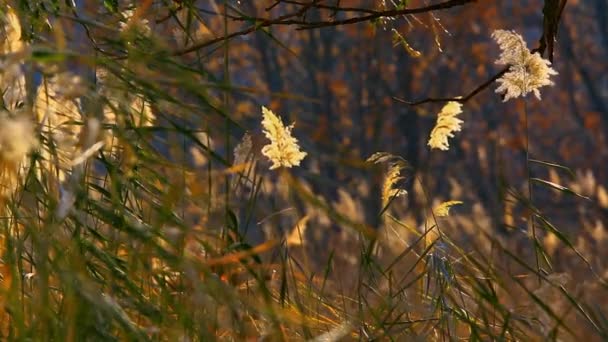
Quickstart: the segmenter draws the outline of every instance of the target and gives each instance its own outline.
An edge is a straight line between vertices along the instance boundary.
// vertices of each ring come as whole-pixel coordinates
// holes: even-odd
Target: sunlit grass
[[[608,338],[608,322],[601,304],[607,294],[598,256],[586,255],[584,243],[563,232],[518,187],[504,184],[505,200],[513,201],[511,215],[519,215],[506,233],[479,205],[455,198],[440,202],[399,156],[381,152],[349,161],[366,181],[356,185],[324,180],[310,159],[325,157],[322,151],[308,147],[305,129],[297,131],[298,141],[276,116],[268,116],[266,93],[247,94],[223,79],[219,71],[231,68],[230,59],[216,50],[182,58],[168,55],[169,48],[209,35],[207,26],[187,7],[177,14],[170,12],[165,27],[153,26],[143,17],[144,9],[124,13],[103,9],[99,18],[74,17],[61,5],[58,11],[75,26],[67,25],[48,12],[49,23],[24,9],[8,11],[2,20],[12,27],[7,39],[16,39],[16,15],[31,19],[31,33],[3,47],[10,79],[38,80],[27,88],[20,82],[3,82],[4,131],[16,122],[36,122],[35,132],[28,128],[10,141],[0,137],[1,223],[0,238],[0,335],[2,339],[97,340],[244,340],[248,339],[333,341],[344,340],[518,340]],[[95,44],[93,51],[70,50],[70,26],[87,37],[86,44]],[[581,195],[584,185],[565,187],[553,182],[536,181],[562,196]],[[423,199],[419,221],[404,207],[410,194]],[[372,219],[363,216],[364,198],[373,198],[379,210]],[[539,231],[531,246],[524,222],[534,217]],[[407,193],[402,187],[403,182],[415,182],[416,195]],[[564,166],[538,163],[544,167],[569,172]],[[448,132],[460,130],[459,123],[450,123]],[[448,148],[446,133],[437,146]],[[156,34],[162,30],[175,33],[176,37]],[[83,77],[70,76],[79,69]],[[10,147],[18,141],[28,146]]]

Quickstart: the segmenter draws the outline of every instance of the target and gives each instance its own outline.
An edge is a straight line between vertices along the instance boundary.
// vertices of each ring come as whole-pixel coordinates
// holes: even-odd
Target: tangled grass
[[[168,14],[171,19],[152,27],[139,9],[124,12],[102,9],[98,20],[73,15],[70,8],[59,6],[56,12],[37,17],[27,10],[8,7],[1,17],[4,27],[1,74],[4,110],[0,116],[0,211],[0,337],[10,340],[42,339],[74,341],[87,340],[312,340],[512,340],[608,338],[608,323],[602,303],[606,303],[605,275],[596,273],[593,261],[515,187],[506,187],[507,198],[523,207],[529,218],[535,216],[541,233],[530,242],[528,231],[508,236],[501,234],[482,207],[454,199],[436,205],[402,158],[383,152],[357,161],[371,179],[386,165],[377,200],[381,206],[375,226],[365,222],[360,195],[374,193],[367,184],[353,190],[344,185],[333,198],[314,188],[312,164],[298,166],[306,154],[287,126],[265,106],[246,111],[258,125],[244,130],[245,117],[237,112],[237,89],[217,78],[201,64],[167,55],[168,48],[194,44],[193,39],[207,39],[211,31],[190,9]],[[417,196],[428,199],[422,222],[413,222],[401,209],[409,194],[399,186],[404,181],[417,182]],[[460,129],[459,105],[452,103],[452,122],[436,147],[448,149],[447,137]],[[88,34],[93,50],[77,50],[76,34]],[[562,271],[551,268],[556,249],[561,249]],[[474,208],[465,215],[448,209],[458,203]],[[575,191],[546,180],[544,184],[559,193]],[[27,22],[31,32],[24,34],[20,22]],[[167,38],[159,32],[174,32],[175,38]],[[258,133],[263,129],[271,144]],[[575,282],[584,273],[586,282]]]

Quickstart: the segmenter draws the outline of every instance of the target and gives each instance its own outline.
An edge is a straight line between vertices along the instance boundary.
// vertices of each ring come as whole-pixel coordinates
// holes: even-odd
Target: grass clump
[[[250,339],[332,341],[347,340],[486,340],[573,339],[585,336],[608,338],[605,309],[593,304],[606,295],[604,276],[596,273],[596,260],[590,260],[533,202],[531,196],[505,184],[503,191],[527,220],[534,220],[534,232],[516,228],[511,235],[497,232],[498,223],[480,205],[455,198],[445,202],[429,192],[426,182],[404,158],[385,152],[347,161],[358,169],[360,182],[348,180],[347,171],[323,170],[324,153],[305,132],[306,120],[295,138],[279,116],[265,106],[280,109],[276,97],[315,103],[292,94],[258,91],[237,84],[230,71],[247,63],[236,57],[230,40],[234,21],[252,21],[264,28],[272,24],[253,20],[228,3],[217,3],[214,10],[199,10],[189,2],[145,2],[137,8],[106,1],[100,4],[38,3],[3,4],[0,85],[3,94],[0,125],[0,337],[9,340],[245,340]],[[451,101],[443,108],[428,145],[448,151],[448,138],[461,129],[460,103]],[[550,238],[568,259],[560,271],[552,264],[554,248],[545,247]],[[414,218],[403,209],[414,196],[424,204]],[[568,188],[545,180],[553,192],[576,193]],[[281,48],[281,36],[252,29],[249,34],[265,33]],[[573,279],[584,272],[589,282],[577,285]],[[538,91],[536,86],[509,97]],[[387,165],[381,178],[377,169]]]

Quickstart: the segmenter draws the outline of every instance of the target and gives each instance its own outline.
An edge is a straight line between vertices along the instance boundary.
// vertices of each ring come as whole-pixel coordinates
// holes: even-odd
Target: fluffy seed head
[[[382,191],[382,207],[385,208],[393,198],[403,196],[407,194],[407,191],[396,187],[396,185],[402,180],[406,178],[401,175],[401,171],[405,166],[401,163],[393,163],[390,167],[387,173],[383,182]]]
[[[24,45],[21,39],[22,32],[18,17],[13,9],[8,5],[3,14],[0,13],[0,54],[7,54],[14,53],[23,49]]]
[[[120,23],[120,31],[124,33],[139,33],[145,36],[149,36],[151,33],[151,29],[148,20],[144,18],[140,18],[137,12],[133,10],[126,10],[122,12],[125,21]]]
[[[46,170],[49,174],[58,175],[58,180],[63,182],[71,169],[71,162],[80,152],[79,142],[81,133],[83,128],[79,99],[69,99],[59,94],[59,87],[56,76],[45,80],[38,88],[33,108],[36,117],[41,126],[41,133],[46,138],[40,152],[42,157],[41,168],[39,171]]]
[[[501,53],[496,63],[502,65],[509,65],[509,70],[500,78],[496,81],[500,84],[495,93],[505,93],[503,103],[512,98],[524,97],[531,92],[539,99],[541,98],[539,88],[545,86],[554,84],[550,79],[550,75],[556,75],[557,73],[551,66],[551,62],[542,58],[538,52],[530,53],[522,36],[513,31],[501,30],[495,30],[492,36],[501,49]]]
[[[445,217],[449,216],[449,214],[450,208],[456,205],[460,205],[464,202],[460,201],[453,201],[455,200],[444,202],[435,207],[433,211],[436,217]]]
[[[234,160],[233,164],[236,165],[244,164],[248,159],[252,151],[253,146],[251,136],[248,132],[243,137],[241,142],[235,147],[233,152],[234,154]]]
[[[448,138],[454,137],[454,132],[457,132],[461,130],[461,124],[464,122],[457,117],[458,114],[462,113],[462,103],[451,101],[444,106],[438,114],[436,125],[431,132],[429,141],[427,142],[431,149],[439,149],[445,151],[449,149],[449,145]]]
[[[287,167],[299,166],[301,161],[308,153],[301,151],[297,140],[291,134],[291,130],[295,124],[286,127],[280,118],[270,110],[263,106],[262,108],[263,118],[262,125],[265,136],[270,140],[270,144],[264,146],[261,151],[263,155],[267,157],[272,163],[270,170],[278,168],[282,166]]]
[[[29,152],[33,150],[37,144],[37,140],[34,129],[34,125],[27,117],[23,116],[12,118],[5,112],[0,112],[0,160],[4,163],[9,163],[13,165],[17,165],[22,162]]]
[[[25,45],[21,38],[22,32],[18,17],[15,12],[10,6],[6,6],[6,10],[0,11],[0,55],[4,55],[0,63],[0,95],[6,108],[10,110],[15,110],[21,103],[25,102],[26,98],[25,76],[22,70],[21,61]]]
[[[383,209],[385,209],[391,200],[397,197],[407,195],[407,191],[397,187],[398,183],[406,178],[401,175],[402,171],[408,167],[407,162],[402,158],[387,152],[375,152],[365,161],[373,164],[388,163],[388,170],[384,178],[382,185],[381,199]]]

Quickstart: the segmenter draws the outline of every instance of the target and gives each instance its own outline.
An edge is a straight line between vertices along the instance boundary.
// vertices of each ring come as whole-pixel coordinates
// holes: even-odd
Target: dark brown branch
[[[183,9],[183,4],[180,3],[177,7],[173,9],[169,9],[169,13],[164,16],[160,18],[155,20],[156,25],[157,24],[160,24],[168,20],[181,10]]]
[[[336,12],[355,12],[369,14],[376,14],[381,13],[381,11],[371,10],[373,9],[361,8],[345,7],[328,5],[320,4],[316,4],[313,6],[314,8],[330,10]],[[282,2],[290,4],[298,5],[302,6],[303,5],[308,5],[308,3],[292,0],[282,0]]]
[[[543,52],[548,49],[548,57],[549,61],[553,62],[554,43],[558,30],[558,28],[567,0],[545,0],[545,3],[543,7],[543,33],[539,40],[540,48]]]
[[[268,11],[272,10],[275,6],[279,5],[282,1],[283,0],[276,0],[273,4],[266,8],[265,10]]]
[[[399,16],[410,14],[416,14],[451,8],[473,2],[478,0],[450,0],[437,4],[417,8],[381,11],[364,16],[342,20],[323,22],[308,22],[300,20],[291,19],[300,17],[311,8],[323,7],[327,5],[318,4],[319,0],[315,0],[305,4],[299,2],[303,7],[292,13],[281,16],[275,19],[251,18],[234,18],[234,20],[247,21],[254,21],[257,23],[249,28],[193,45],[173,52],[173,56],[183,55],[225,40],[231,39],[235,37],[249,34],[261,28],[276,25],[300,25],[299,30],[352,24],[365,21],[370,21],[378,18]],[[296,1],[291,0],[292,3]]]
[[[326,21],[302,23],[298,30],[305,30],[326,27],[348,25],[377,19],[385,17],[393,17],[405,15],[425,13],[439,10],[448,9],[453,7],[462,6],[472,2],[476,2],[478,0],[451,0],[440,3],[417,8],[388,10],[386,11],[380,11],[369,15],[346,19],[342,20]]]
[[[295,12],[284,15],[272,20],[266,19],[261,20],[254,18],[239,18],[239,20],[251,20],[256,21],[256,24],[251,26],[248,28],[240,31],[234,32],[224,36],[215,38],[204,42],[199,43],[189,47],[174,51],[171,55],[177,56],[186,54],[222,41],[228,40],[235,37],[249,34],[261,28],[279,24],[285,24],[289,18],[298,17],[304,14],[309,8],[315,4],[318,0],[314,0],[314,1]]]
[[[408,101],[400,98],[394,97],[392,98],[398,101],[413,106],[431,102],[446,102],[453,101],[462,103],[466,102],[475,96],[486,88],[495,81],[502,76],[508,71],[509,67],[508,66],[482,84],[477,87],[464,97],[438,98],[431,98],[431,97],[416,101]]]
[[[393,97],[393,99],[406,104],[414,106],[426,103],[435,102],[446,102],[453,101],[461,103],[465,103],[475,96],[481,92],[490,85],[505,74],[509,69],[508,65],[499,72],[482,84],[477,87],[465,96],[463,97],[436,98],[428,97],[424,99],[416,101],[408,101],[397,97]],[[547,47],[545,44],[541,44],[538,48],[531,50],[531,53],[539,52],[542,55],[545,51]],[[563,7],[560,9],[563,10]],[[561,11],[560,14],[561,17]]]

